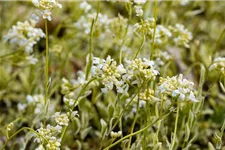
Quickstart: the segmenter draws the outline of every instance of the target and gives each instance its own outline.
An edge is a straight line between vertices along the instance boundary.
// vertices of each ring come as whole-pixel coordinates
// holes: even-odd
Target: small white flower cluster
[[[32,95],[27,95],[26,100],[27,98],[28,105],[29,105],[33,104],[35,107],[34,113],[36,114],[40,114],[38,113],[42,112],[43,109],[45,105],[44,102],[44,96],[40,94],[39,95],[35,95],[31,96]]]
[[[186,4],[190,3],[190,0],[180,0],[180,5],[183,6],[188,5]]]
[[[169,28],[173,35],[173,40],[175,44],[181,46],[186,46],[184,47],[188,48],[190,47],[189,45],[189,41],[192,40],[192,33],[187,30],[184,26],[185,25],[179,24],[175,24],[175,26],[169,26]]]
[[[117,138],[121,136],[122,134],[122,132],[120,131],[116,132],[112,131],[111,130],[110,135],[112,138]]]
[[[48,19],[50,21],[52,20],[51,16],[51,12],[53,8],[57,7],[62,8],[62,5],[57,2],[59,1],[55,0],[32,0],[33,4],[37,7],[38,7],[39,10],[36,11],[36,14],[32,14],[32,18],[36,20],[37,21],[39,21],[39,16],[41,16],[45,19]]]
[[[153,80],[155,80],[155,78],[159,73],[158,71],[154,69],[154,61],[151,61],[144,58],[142,60],[141,58],[133,60],[126,60],[125,67],[121,64],[117,66],[117,64],[115,60],[111,59],[110,55],[105,59],[101,59],[96,57],[95,56],[93,60],[92,73],[93,77],[95,77],[102,80],[102,84],[106,87],[102,88],[102,92],[105,93],[108,91],[113,89],[113,85],[115,85],[118,93],[122,93],[126,95],[128,95],[129,84],[136,84],[138,85],[146,81]]]
[[[136,16],[141,17],[143,16],[143,12],[144,13],[141,5],[147,2],[145,1],[147,0],[134,0],[134,3],[138,5],[136,5],[134,6],[136,14]]]
[[[161,78],[160,79],[160,83],[159,81],[160,86],[158,87],[158,91],[159,93],[168,95],[172,97],[178,97],[178,99],[183,101],[185,100],[187,101],[198,102],[194,94],[195,90],[194,89],[194,83],[186,79],[184,79],[182,74],[179,74],[181,75],[171,77]]]
[[[215,70],[219,70],[224,76],[225,74],[225,57],[217,57],[219,58],[215,58],[212,64],[209,68],[209,71]]]
[[[121,79],[122,76],[126,71],[123,66],[122,64],[121,64],[117,66],[116,60],[115,62],[114,59],[111,58],[111,56],[109,56],[105,59],[107,60],[103,59],[102,59],[95,57],[93,59],[92,74],[94,77],[102,79],[102,84],[106,87],[102,88],[102,92],[105,93],[109,90],[111,90],[113,89],[113,85],[116,85],[117,89],[117,90],[123,92],[121,91],[124,91],[119,89],[123,86],[123,82]],[[123,88],[127,88],[126,86]]]
[[[152,37],[153,33],[154,33],[154,29],[155,23],[156,23],[154,18],[150,18],[135,24],[134,27],[134,32],[142,35],[147,35],[151,37]]]
[[[144,82],[151,81],[155,80],[156,76],[159,75],[159,72],[155,69],[154,64],[155,66],[155,62],[147,59],[145,58],[138,58],[134,60],[126,60],[125,63],[126,74],[123,75],[123,80],[131,84],[140,84]]]
[[[134,6],[136,14],[136,16],[141,17],[143,16],[143,11],[142,6],[137,5],[135,6]]]
[[[146,3],[146,0],[134,0],[134,3],[138,4],[142,4]]]
[[[22,22],[18,22],[16,26],[15,24],[4,37],[5,42],[6,41],[10,41],[11,44],[14,44],[20,48],[24,48],[27,53],[31,53],[33,51],[33,47],[40,39],[41,38],[45,37],[45,35],[41,29],[37,28],[35,28],[35,23],[37,23],[33,20],[29,20],[29,21]]]
[[[48,124],[45,129],[43,126],[36,131],[42,136],[38,136],[33,140],[35,141],[39,143],[40,143],[39,148],[38,146],[36,150],[43,149],[44,149],[45,146],[47,149],[54,150],[60,150],[61,143],[61,139],[56,136],[61,133],[62,127],[58,125],[56,126],[52,126]],[[43,145],[43,143],[46,143],[46,146]]]
[[[85,1],[84,0],[81,4],[80,2],[80,8],[84,10],[85,14],[86,13],[92,8],[90,4]]]
[[[61,126],[68,126],[69,120],[68,114],[60,114],[60,112],[57,112],[51,117],[54,118],[57,124]]]
[[[140,93],[139,96],[141,100],[150,101],[156,101],[154,102],[161,100],[155,96],[155,91],[149,88],[147,89],[145,89],[144,92]]]

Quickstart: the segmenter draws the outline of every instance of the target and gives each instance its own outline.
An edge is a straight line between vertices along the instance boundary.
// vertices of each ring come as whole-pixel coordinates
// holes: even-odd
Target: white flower
[[[110,134],[111,137],[114,138],[120,137],[122,135],[122,131],[115,132],[111,131]]]
[[[24,104],[19,103],[17,106],[19,111],[23,110],[22,111],[28,106],[25,104]]]
[[[68,126],[69,119],[67,114],[60,114],[60,112],[56,112],[52,117],[53,117],[58,125],[63,125]]]
[[[147,19],[141,22],[135,24],[134,27],[134,32],[137,32],[135,33],[143,35],[147,35],[151,37],[152,37],[154,33],[155,21],[155,19],[154,18],[151,18]]]
[[[17,46],[22,49],[22,48],[28,53],[29,53],[33,51],[33,47],[40,39],[41,38],[45,37],[45,35],[41,29],[35,28],[35,23],[37,23],[33,20],[29,20],[29,21],[22,22],[18,22],[16,26],[14,25],[4,37],[5,42],[6,41],[8,41],[12,44]]]
[[[39,7],[39,0],[32,0],[32,3],[37,7]]]
[[[36,148],[34,149],[37,150],[44,150],[46,149],[42,146],[44,145],[40,145]]]
[[[89,4],[85,1],[81,2],[83,3],[80,3],[80,8],[84,10],[86,14],[91,8],[91,5]]]
[[[169,27],[170,31],[171,31],[173,36],[173,40],[176,45],[183,46],[187,48],[191,47],[189,45],[189,41],[192,40],[193,36],[192,38],[192,33],[190,32],[186,29],[185,29],[184,25],[180,24],[176,24],[174,27],[170,26]]]
[[[48,19],[50,22],[52,20],[51,15],[51,11],[47,10],[44,10],[43,14],[43,18],[46,19]]]
[[[140,16],[139,17],[143,16],[143,13],[142,6],[134,6],[136,12],[136,16]]]
[[[33,4],[37,7],[38,7],[39,11],[38,9],[38,13],[34,14],[32,14],[32,18],[33,18],[37,21],[39,20],[39,16],[41,16],[45,19],[48,19],[50,21],[52,20],[51,15],[52,8],[53,10],[55,7],[62,8],[62,5],[57,2],[59,1],[55,0],[32,0]]]
[[[188,79],[183,79],[183,75],[181,73],[180,75],[171,77],[172,78],[166,77],[168,78],[160,78],[160,86],[158,88],[158,92],[162,93],[163,94],[169,95],[173,97],[177,97],[178,95],[178,99],[183,100],[181,101],[185,100],[194,102],[198,102],[199,101],[195,98],[194,91],[194,83],[190,81],[186,80]]]
[[[134,2],[138,4],[142,4],[146,3],[146,0],[134,0]]]
[[[188,97],[189,100],[193,102],[198,102],[198,101],[195,96],[193,92],[191,91],[189,96]]]
[[[185,5],[186,5],[191,1],[189,0],[181,0],[180,5],[184,6]]]

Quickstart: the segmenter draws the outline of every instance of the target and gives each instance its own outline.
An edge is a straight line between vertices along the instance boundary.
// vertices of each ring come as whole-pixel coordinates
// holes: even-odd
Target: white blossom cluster
[[[157,71],[154,66],[155,64],[155,62],[151,60],[149,60],[145,58],[136,58],[138,59],[130,60],[126,60],[125,63],[126,74],[123,75],[123,80],[131,84],[140,84],[147,81],[151,81],[155,80],[156,76],[159,75],[158,69]]]
[[[110,135],[113,139],[114,138],[120,137],[122,134],[122,132],[120,131],[116,132],[112,131],[111,130]]]
[[[138,23],[137,22],[134,26],[134,32],[135,32],[141,35],[147,35],[151,37],[152,37],[152,36],[154,32],[155,20],[154,18],[150,18],[148,19],[147,19]]]
[[[104,85],[104,88],[102,88],[102,92],[105,93],[111,89],[112,91],[114,84],[116,88],[118,93],[122,93],[126,95],[128,95],[129,84],[138,84],[138,85],[146,81],[153,80],[155,80],[155,78],[159,73],[154,67],[154,61],[151,61],[144,58],[142,60],[141,58],[133,60],[126,60],[125,66],[121,65],[123,64],[117,65],[117,64],[115,60],[113,60],[109,55],[106,59],[102,59],[95,57],[94,57],[92,69],[92,76],[102,80],[102,84]]]
[[[90,4],[85,1],[84,0],[81,4],[80,2],[80,8],[84,10],[85,13],[87,13],[92,7]]]
[[[142,36],[144,35],[149,37],[152,41],[154,36],[154,42],[156,45],[160,45],[168,41],[169,38],[172,38],[174,43],[179,46],[183,46],[187,48],[191,47],[189,45],[190,40],[192,40],[192,33],[187,30],[182,24],[177,24],[174,26],[169,26],[168,28],[162,25],[156,25],[156,22],[154,18],[150,18],[135,24],[134,27],[134,32],[139,35]],[[140,7],[138,6],[136,6],[136,13],[138,17],[141,14]]]
[[[54,118],[57,124],[61,126],[68,126],[69,120],[68,114],[60,114],[60,112],[57,112],[51,117]]]
[[[137,5],[135,6],[134,6],[136,14],[136,16],[140,17],[143,16],[143,11],[142,6]]]
[[[35,21],[31,19],[31,20],[23,22],[18,22],[16,26],[15,24],[4,37],[5,42],[6,41],[9,41],[10,43],[15,45],[22,49],[24,48],[27,53],[31,53],[33,51],[33,47],[40,39],[41,38],[45,37],[45,35],[41,29],[35,27],[36,22]]]
[[[55,0],[32,0],[33,3],[38,9],[35,14],[32,14],[32,18],[36,20],[37,21],[39,21],[39,17],[41,16],[45,19],[48,19],[50,21],[52,20],[51,15],[51,11],[56,7],[62,8],[62,5],[57,2],[59,1]]]
[[[38,136],[33,140],[35,141],[39,143],[40,143],[39,147],[36,148],[36,150],[40,150],[44,149],[45,146],[48,150],[60,150],[61,143],[61,139],[56,136],[61,133],[62,127],[58,125],[54,126],[52,126],[48,124],[46,127],[43,127],[43,126],[36,131],[42,136]],[[46,143],[46,145],[43,145],[43,143]]]
[[[146,3],[147,0],[134,0],[134,3],[138,4],[142,4]]]
[[[183,101],[185,100],[187,101],[198,102],[194,94],[195,92],[194,87],[194,83],[186,79],[184,79],[182,74],[179,74],[181,75],[171,77],[161,78],[160,79],[160,86],[158,87],[158,91],[159,93],[168,95],[175,98],[176,97],[178,97],[178,99]]]
[[[209,71],[215,70],[219,70],[224,76],[225,74],[225,57],[219,57],[214,59],[212,64],[209,68]]]
[[[94,77],[102,79],[102,84],[106,87],[102,88],[102,92],[105,93],[109,90],[111,90],[113,89],[113,85],[116,85],[117,89],[119,93],[124,92],[123,88],[124,89],[128,89],[127,88],[126,84],[124,87],[124,83],[121,79],[123,74],[127,72],[126,71],[123,66],[122,64],[121,64],[117,66],[117,64],[115,60],[110,57],[112,56],[108,56],[106,59],[102,59],[95,57],[93,59],[92,74]]]
[[[175,44],[181,46],[186,46],[184,47],[188,48],[190,47],[189,45],[189,41],[192,40],[192,33],[187,30],[184,26],[185,25],[179,24],[175,24],[175,26],[169,26],[169,28],[173,35],[173,40]]]
[[[143,16],[143,12],[144,13],[141,5],[147,2],[145,1],[147,0],[134,0],[134,2],[136,5],[134,7],[136,14],[136,16],[141,17]]]
[[[155,91],[149,88],[147,89],[146,89],[142,92],[139,94],[139,96],[141,100],[150,101],[159,101],[160,99],[156,97],[155,92]]]

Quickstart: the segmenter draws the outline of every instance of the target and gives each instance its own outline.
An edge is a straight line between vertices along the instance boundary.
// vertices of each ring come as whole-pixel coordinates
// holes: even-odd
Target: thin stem
[[[155,48],[155,41],[156,27],[156,22],[157,8],[157,0],[155,0],[154,3],[154,20],[155,18],[154,30],[152,42],[152,47],[150,55],[150,59],[153,59]]]
[[[139,103],[140,101],[139,96],[139,92],[138,94],[138,99],[137,104],[137,108],[134,120],[133,121],[131,128],[131,132],[130,133],[132,134],[134,129],[135,124],[137,119],[139,108]],[[130,148],[131,143],[132,139],[132,136],[129,138],[128,149],[129,150]]]
[[[97,22],[99,13],[100,11],[100,1],[98,1],[98,5],[97,12],[95,19],[92,20],[91,29],[90,28],[89,43],[89,54],[88,52],[89,57],[87,66],[86,71],[86,80],[88,79],[92,64],[93,56],[92,57],[93,53],[92,55],[93,51],[92,47],[93,45],[92,46],[93,40],[93,35],[95,23]]]
[[[173,150],[175,144],[176,138],[177,129],[179,114],[179,103],[178,103],[176,115],[175,126],[174,130],[174,134],[171,147],[170,146],[170,150]]]
[[[119,63],[120,65],[122,62],[122,52],[123,46],[125,42],[127,35],[129,26],[131,19],[132,12],[130,4],[128,4],[128,10],[129,8],[128,13],[129,17],[125,32],[122,43],[120,49]]]
[[[122,138],[114,143],[103,149],[104,150],[108,150],[108,149],[113,147],[126,139],[133,136],[145,131],[146,130],[154,124],[158,122],[160,120],[168,116],[172,111],[169,111],[170,112],[166,113],[160,117],[158,118],[154,121],[146,126],[140,130],[126,136]],[[167,112],[168,110],[170,110],[170,109],[172,105],[168,108]]]
[[[45,21],[45,26],[46,40],[46,56],[45,60],[46,58],[45,67],[45,105],[46,105],[48,98],[48,86],[49,72],[49,54],[48,41],[48,37],[49,39],[48,34],[48,22],[46,18]]]
[[[160,142],[159,141],[159,134],[162,120],[161,122],[161,119],[158,123],[158,125],[156,135],[157,139],[156,143]],[[162,112],[163,106],[163,102],[165,101],[161,100],[160,111],[158,111],[158,108],[157,109],[157,114],[158,112],[157,116],[158,114],[157,118]],[[156,105],[157,108],[158,106]]]
[[[46,139],[41,135],[37,132],[31,128],[27,127],[24,127],[20,129],[7,139],[6,143],[5,143],[1,149],[1,150],[5,150],[4,149],[10,140],[14,137],[19,133],[24,130],[29,130],[37,135],[41,137],[47,142],[48,142],[47,139]]]
[[[84,86],[82,89],[79,93],[71,109],[72,110],[74,109],[76,105],[76,103],[81,95],[85,92],[86,88],[91,82],[95,80],[95,78],[92,79],[85,85]],[[65,126],[61,135],[61,141],[62,141],[68,126]],[[73,112],[71,111],[69,115],[69,119],[70,117],[72,113]]]
[[[145,35],[143,35],[142,41],[141,45],[135,55],[134,59],[136,59],[138,55],[143,47],[145,42]]]

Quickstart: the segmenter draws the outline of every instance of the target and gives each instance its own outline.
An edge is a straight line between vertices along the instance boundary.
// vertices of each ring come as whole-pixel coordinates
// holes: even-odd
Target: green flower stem
[[[98,5],[97,12],[95,19],[92,20],[91,29],[90,29],[89,44],[89,51],[88,56],[89,54],[88,58],[88,62],[86,70],[86,74],[85,76],[86,80],[88,79],[90,71],[91,71],[92,62],[93,60],[93,47],[92,49],[93,43],[92,45],[93,41],[93,34],[95,23],[97,22],[99,13],[100,11],[100,1],[98,1]]]
[[[157,139],[156,144],[159,142],[159,133],[161,125],[162,120],[161,119],[158,123],[156,134]],[[163,108],[163,102],[165,101],[161,100],[161,102],[160,107],[161,105],[160,110],[159,112],[157,108],[157,113],[158,113],[157,116],[158,114],[157,118],[162,112]],[[157,107],[157,105],[155,106]]]
[[[132,134],[134,129],[135,124],[137,119],[139,108],[139,104],[140,100],[139,95],[139,91],[138,93],[138,99],[137,104],[137,108],[133,122],[131,128],[130,134]],[[130,149],[131,142],[132,140],[132,136],[129,138],[128,147],[127,146],[128,150]]]
[[[176,118],[175,123],[174,134],[172,142],[170,149],[171,150],[173,150],[175,144],[177,131],[178,120],[179,116],[179,111],[180,107],[178,102],[177,107]]]
[[[113,147],[126,139],[138,134],[143,132],[153,125],[154,124],[158,122],[158,121],[163,119],[169,115],[172,111],[169,111],[172,105],[171,105],[166,112],[167,113],[165,113],[161,116],[152,122],[150,123],[146,126],[138,131],[137,131],[122,138],[114,143],[103,149],[104,150],[108,150],[108,149]]]
[[[6,143],[5,143],[1,149],[1,150],[5,150],[4,149],[10,140],[22,131],[24,130],[28,130],[34,133],[42,138],[47,142],[48,142],[48,140],[37,132],[31,128],[27,127],[24,127],[20,129],[7,139]]]
[[[132,15],[132,11],[131,6],[132,5],[128,4],[128,14],[129,16],[128,21],[125,32],[122,43],[120,48],[119,63],[120,65],[122,62],[122,51],[124,43],[125,43],[128,31],[128,30],[130,23]]]
[[[138,90],[131,99],[128,103],[123,109],[119,115],[119,117],[118,118],[121,118],[124,112],[130,105],[138,94],[140,92],[141,88],[139,86]],[[115,124],[113,125],[112,130],[115,128],[120,119],[118,119]]]
[[[71,116],[72,112],[76,105],[76,103],[81,95],[84,93],[88,85],[95,80],[96,80],[96,78],[92,78],[82,89],[79,93],[76,99],[74,104],[73,105],[71,109],[72,110],[69,115],[69,119]],[[63,131],[60,138],[61,138],[61,142],[63,140],[65,133],[67,129],[67,127],[66,125],[63,129]]]
[[[157,8],[157,0],[155,0],[154,3],[154,16],[155,22],[154,27],[154,31],[153,36],[152,43],[151,47],[152,46],[150,55],[150,59],[152,60],[154,55],[155,47],[155,41],[156,27],[156,22]]]
[[[141,45],[135,55],[134,59],[136,59],[138,55],[143,47],[145,42],[145,35],[143,35],[142,41]]]
[[[48,34],[48,22],[46,18],[45,21],[45,26],[46,40],[46,56],[45,60],[46,58],[45,67],[45,106],[48,100],[48,86],[49,72],[49,53],[48,42],[49,44],[48,37],[49,39]]]

